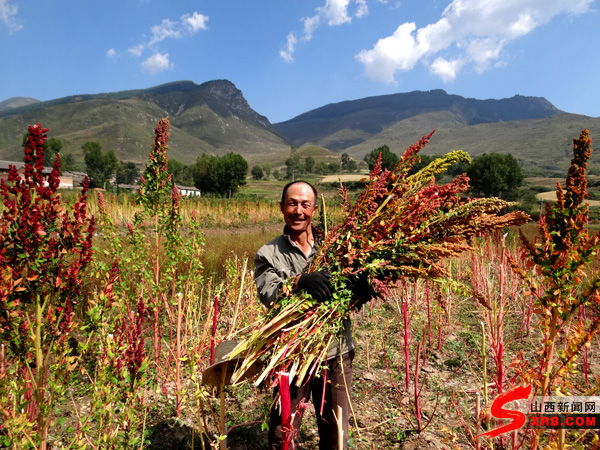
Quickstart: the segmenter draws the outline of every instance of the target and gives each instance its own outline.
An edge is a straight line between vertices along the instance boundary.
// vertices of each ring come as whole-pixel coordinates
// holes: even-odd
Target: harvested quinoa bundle
[[[323,242],[305,272],[325,271],[330,274],[335,293],[326,303],[318,303],[304,292],[293,292],[290,280],[284,283],[278,300],[236,348],[232,354],[245,354],[244,363],[234,372],[233,383],[242,379],[246,370],[259,360],[264,360],[264,368],[256,381],[257,385],[267,378],[276,383],[275,373],[282,371],[289,372],[299,385],[307,376],[316,373],[326,357],[328,346],[338,338],[344,321],[358,305],[348,285],[349,277],[366,276],[375,294],[383,296],[403,278],[418,278],[435,279],[449,275],[440,263],[445,258],[471,249],[471,242],[474,237],[513,225],[523,225],[530,217],[519,210],[501,214],[511,204],[497,198],[461,199],[460,195],[468,190],[468,178],[462,174],[446,185],[436,185],[435,175],[443,172],[451,165],[458,162],[470,162],[470,156],[462,151],[453,151],[434,161],[416,173],[409,174],[412,167],[419,159],[418,152],[429,142],[432,132],[408,148],[392,171],[382,170],[380,157],[371,173],[369,182],[353,206],[345,188],[340,184],[340,194],[346,215],[344,221],[327,233]]]

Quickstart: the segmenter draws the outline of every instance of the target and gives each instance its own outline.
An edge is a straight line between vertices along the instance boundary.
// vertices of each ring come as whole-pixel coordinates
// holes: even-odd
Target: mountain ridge
[[[553,116],[562,112],[543,97],[528,97],[517,95],[507,99],[495,99],[479,100],[446,93],[442,88],[428,91],[416,91],[368,97],[361,99],[334,103],[309,111],[287,121],[274,124],[276,128],[296,145],[308,143],[325,147],[335,151],[350,147],[357,144],[356,139],[341,140],[338,133],[351,125],[351,129],[362,132],[363,136],[372,136],[383,131],[389,126],[400,121],[422,114],[438,111],[451,111],[463,125],[472,125],[505,121],[534,119]],[[336,135],[336,139],[332,140],[331,135]]]
[[[222,155],[229,152],[241,153],[250,165],[270,162],[280,167],[290,155],[290,146],[313,145],[327,150],[328,159],[345,152],[360,161],[371,150],[385,144],[398,154],[432,129],[437,130],[430,144],[423,150],[423,154],[441,154],[461,148],[473,156],[490,151],[514,154],[527,169],[544,171],[561,170],[569,166],[571,141],[584,128],[588,128],[593,136],[600,135],[600,119],[562,112],[544,98],[516,95],[510,98],[480,100],[447,93],[441,89],[392,94],[334,103],[301,114],[287,121],[273,124],[264,116],[253,110],[237,87],[229,80],[213,80],[200,84],[184,79],[148,88],[109,93],[74,95],[42,102],[36,101],[0,110],[0,159],[20,161],[22,157],[21,142],[29,124],[39,123],[50,129],[49,136],[61,140],[64,151],[73,154],[76,162],[83,164],[81,145],[90,140],[98,141],[105,150],[113,149],[121,161],[147,162],[155,122],[168,115],[171,122],[170,156],[186,164],[191,164],[203,153]],[[593,153],[591,164],[600,163]]]
[[[105,150],[114,149],[119,159],[140,162],[147,160],[147,151],[152,141],[152,131],[159,118],[170,116],[172,134],[170,143],[172,156],[187,164],[194,162],[203,152],[220,155],[243,148],[252,156],[264,151],[268,154],[279,154],[289,150],[289,145],[272,126],[268,119],[254,111],[234,84],[227,80],[213,80],[200,84],[189,81],[177,81],[148,88],[109,93],[74,95],[0,111],[0,158],[18,158],[21,140],[28,124],[39,122],[50,130],[50,136],[60,139],[63,143],[65,150],[75,154],[77,160],[82,161],[81,145],[89,140],[97,140]]]

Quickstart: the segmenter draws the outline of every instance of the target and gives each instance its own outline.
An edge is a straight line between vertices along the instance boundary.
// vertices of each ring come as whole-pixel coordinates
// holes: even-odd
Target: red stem
[[[442,333],[442,325],[441,310],[441,306],[438,311],[438,338],[437,349],[438,351],[441,349]]]
[[[431,331],[431,320],[430,299],[430,292],[429,283],[428,280],[425,284],[426,291],[427,313],[428,336],[428,344],[430,348],[431,346],[431,342],[432,338]]]
[[[211,341],[211,345],[210,364],[212,365],[214,362],[215,339],[215,338],[217,326],[218,308],[218,295],[215,295],[214,300],[214,312],[212,330]]]
[[[420,395],[419,388],[419,374],[420,368],[419,364],[421,348],[421,342],[419,342],[417,348],[415,368],[414,385],[414,392],[415,412],[418,426],[417,428],[420,433],[422,429],[421,416],[420,400],[419,399]]]
[[[583,366],[584,374],[586,389],[589,389],[589,377],[588,379],[589,374],[588,353],[588,345],[584,346],[583,359]],[[585,311],[585,305],[580,306],[580,323],[584,321],[585,321],[586,316]]]
[[[286,373],[278,373],[280,392],[281,409],[282,427],[282,450],[289,450],[289,446],[292,435],[291,430],[291,401],[289,385],[289,375]]]
[[[408,321],[407,308],[407,304],[406,300],[403,300],[402,308],[403,312],[404,322],[404,355],[405,361],[406,391],[408,392],[409,388],[410,374],[409,345],[408,340],[409,335],[408,334]]]

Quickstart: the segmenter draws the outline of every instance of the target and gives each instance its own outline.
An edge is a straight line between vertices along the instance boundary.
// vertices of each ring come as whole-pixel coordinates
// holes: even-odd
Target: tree
[[[315,169],[315,173],[319,175],[326,175],[328,172],[327,164],[323,161],[322,160],[317,163],[316,164]]]
[[[276,168],[273,172],[273,176],[276,180],[280,181],[283,177],[279,170],[277,169]]]
[[[301,172],[301,167],[300,169],[301,164],[299,155],[295,154],[287,159],[285,163],[286,167],[286,177],[292,179]]]
[[[264,173],[262,168],[258,165],[254,165],[251,171],[251,173],[252,175],[255,180],[259,180],[263,178],[264,177]]]
[[[271,163],[268,162],[264,164],[263,167],[262,166],[266,178],[268,178],[271,174],[271,170],[272,168]]]
[[[467,175],[470,179],[470,184],[473,194],[488,197],[498,197],[507,200],[513,200],[518,198],[518,190],[523,181],[523,176],[521,168],[517,160],[510,154],[489,153],[480,155],[473,159],[472,163],[467,170]]]
[[[221,157],[221,163],[222,177],[224,177],[223,184],[225,191],[222,193],[235,193],[239,187],[245,185],[248,172],[248,162],[240,155],[231,152]]]
[[[60,159],[61,169],[63,171],[72,171],[76,169],[77,167],[74,156],[70,153],[64,153],[60,155]]]
[[[61,141],[55,138],[48,138],[44,144],[44,166],[48,167],[52,166],[56,157],[56,154],[59,154],[63,147],[63,145]],[[62,160],[61,162],[61,169],[62,167]]]
[[[118,167],[118,161],[113,150],[110,150],[104,153],[100,144],[94,141],[87,141],[82,147],[86,169],[90,182],[90,187],[95,188],[104,188],[110,185],[110,180]]]
[[[186,186],[190,186],[194,185],[194,176],[193,169],[189,166],[185,165],[177,160],[173,158],[169,158],[167,165],[167,171],[172,174],[173,180],[176,184]]]
[[[115,180],[117,185],[123,185],[121,184],[132,185],[139,178],[140,174],[139,170],[134,162],[129,161],[127,162],[120,162],[115,175]]]
[[[355,172],[358,168],[357,162],[353,159],[346,153],[343,153],[341,157],[341,164],[342,170],[349,172]]]
[[[313,173],[314,171],[315,165],[315,161],[313,157],[311,156],[307,156],[305,159],[304,165],[304,169],[306,173]]]
[[[389,149],[388,145],[384,145],[373,150],[365,156],[364,161],[369,165],[369,170],[373,169],[378,158],[381,153],[381,164],[382,169],[392,170],[399,161],[399,157]]]
[[[229,153],[221,157],[203,154],[197,161],[193,168],[194,174],[194,183],[197,188],[204,192],[213,193],[221,195],[227,195],[235,193],[239,187],[246,184],[246,177],[248,173],[248,166],[247,162],[240,154]]]
[[[339,173],[341,169],[341,164],[337,162],[332,162],[327,165],[327,169],[329,173],[336,174],[334,173]]]

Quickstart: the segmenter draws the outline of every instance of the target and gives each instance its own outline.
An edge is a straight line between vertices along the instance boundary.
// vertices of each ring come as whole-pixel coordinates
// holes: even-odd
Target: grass
[[[233,257],[236,257],[243,260],[248,259],[250,263],[250,267],[253,267],[253,258],[259,248],[265,243],[274,238],[282,232],[282,225],[263,225],[252,229],[234,230],[207,230],[205,234],[205,242],[204,251],[201,257],[202,263],[204,267],[205,274],[217,280],[225,279],[226,267],[225,262]]]

